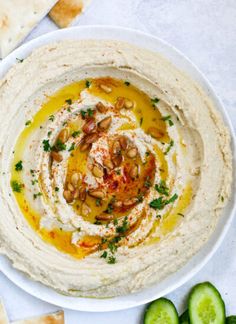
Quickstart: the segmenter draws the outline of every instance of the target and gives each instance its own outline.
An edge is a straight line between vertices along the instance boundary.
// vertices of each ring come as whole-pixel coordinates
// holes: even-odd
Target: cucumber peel
[[[200,324],[225,324],[226,317],[225,314],[225,305],[218,290],[209,282],[204,282],[206,283],[201,283],[195,286],[190,293],[188,305],[189,311],[190,323],[195,324],[195,323]]]
[[[189,314],[187,309],[180,317],[179,319],[180,323],[181,324],[189,324],[190,323],[189,318]]]
[[[179,319],[177,311],[173,303],[169,300],[165,298],[161,298],[154,301],[150,304],[146,310],[144,317],[144,324],[179,324]]]
[[[236,324],[236,316],[233,315],[228,317],[226,319],[226,324]]]

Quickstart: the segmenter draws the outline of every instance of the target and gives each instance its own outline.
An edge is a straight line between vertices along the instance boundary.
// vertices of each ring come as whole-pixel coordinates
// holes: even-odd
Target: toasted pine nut
[[[79,192],[79,197],[81,201],[85,201],[86,199],[86,194],[87,196],[86,189],[82,187],[80,187]]]
[[[73,192],[74,190],[74,188],[72,184],[70,182],[69,184],[68,182],[67,187],[70,192]]]
[[[97,221],[98,220],[105,221],[109,221],[114,219],[114,216],[111,214],[101,213],[103,214],[98,215],[95,217]]]
[[[61,162],[63,159],[62,155],[60,153],[53,151],[51,153],[51,158],[56,161],[59,162]]]
[[[73,201],[73,197],[72,193],[68,190],[64,190],[63,195],[67,203],[71,203]]]
[[[138,167],[139,166],[135,165],[131,168],[130,173],[130,177],[133,179],[137,178],[138,174]]]
[[[108,94],[112,92],[112,88],[104,84],[101,84],[100,87],[104,92]]]
[[[107,112],[108,108],[103,104],[104,103],[98,102],[96,105],[97,110],[101,113],[103,113]]]
[[[134,105],[134,102],[132,100],[126,99],[125,99],[124,103],[124,107],[127,109],[132,109]]]
[[[65,128],[61,130],[58,136],[58,139],[63,143],[64,143],[68,140],[69,136],[69,129],[67,128]]]
[[[72,174],[71,179],[70,179],[72,184],[75,186],[77,186],[78,182],[80,178],[80,174],[76,172]]]
[[[105,193],[103,191],[98,189],[93,189],[95,190],[89,190],[89,195],[95,198],[103,199],[105,197]]]
[[[130,148],[127,152],[127,156],[130,158],[135,158],[137,155],[137,148],[133,147],[135,148]]]
[[[99,178],[103,177],[104,173],[103,168],[99,166],[95,165],[94,166],[92,170],[92,172],[94,176]]]
[[[95,119],[93,118],[91,118],[87,120],[85,124],[84,124],[82,128],[83,132],[87,133],[85,134],[89,134],[91,133],[95,130],[96,126]]]
[[[112,120],[111,116],[109,116],[105,118],[98,123],[98,128],[101,130],[106,130],[108,129],[110,125]]]
[[[115,108],[119,110],[123,108],[124,107],[125,99],[124,97],[118,97],[116,103],[115,104]]]
[[[112,161],[109,159],[105,159],[103,162],[104,166],[109,169],[112,170],[114,167]]]
[[[162,131],[155,127],[149,127],[147,132],[153,137],[157,139],[158,139],[162,137],[163,137],[164,133]]]
[[[81,207],[81,212],[83,216],[87,216],[90,212],[91,210],[89,206],[85,203],[83,203]]]

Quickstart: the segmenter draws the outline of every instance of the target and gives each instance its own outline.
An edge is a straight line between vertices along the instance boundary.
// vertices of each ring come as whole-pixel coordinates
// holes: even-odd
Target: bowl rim
[[[45,286],[28,278],[19,271],[13,268],[10,261],[4,256],[0,256],[0,270],[16,285],[33,296],[52,304],[66,308],[76,310],[94,312],[102,312],[126,309],[144,304],[169,293],[173,291],[185,283],[200,271],[203,267],[212,257],[224,239],[232,221],[236,210],[236,195],[235,188],[232,188],[231,209],[230,207],[229,215],[224,223],[215,242],[209,246],[210,238],[207,243],[208,246],[206,254],[200,258],[200,262],[194,261],[197,255],[203,250],[205,246],[194,256],[188,261],[187,266],[190,262],[190,271],[182,271],[186,265],[176,272],[180,274],[180,278],[168,285],[168,280],[172,275],[168,276],[163,282],[144,289],[136,293],[111,298],[101,299],[64,296],[58,293],[52,289]],[[26,58],[34,49],[53,42],[72,38],[77,40],[86,39],[92,39],[93,37],[87,38],[83,35],[91,34],[98,35],[93,39],[105,39],[125,41],[143,48],[157,52],[154,48],[159,47],[158,52],[172,62],[177,60],[177,68],[184,71],[197,82],[201,84],[201,86],[210,97],[230,130],[231,138],[231,144],[233,155],[233,165],[235,165],[236,157],[235,149],[236,145],[236,138],[232,124],[227,112],[222,102],[214,91],[212,86],[196,65],[181,52],[173,46],[159,38],[148,33],[124,27],[104,25],[88,25],[84,26],[77,26],[51,32],[38,37],[20,46],[0,62],[0,79],[4,76],[9,69],[16,63],[16,58]],[[148,47],[138,45],[141,39],[145,40],[149,43]],[[160,288],[155,290],[156,285],[162,287]],[[219,227],[220,220],[216,226]],[[167,280],[167,287],[164,286]],[[166,50],[170,55],[166,55]],[[153,49],[151,44],[153,43]]]

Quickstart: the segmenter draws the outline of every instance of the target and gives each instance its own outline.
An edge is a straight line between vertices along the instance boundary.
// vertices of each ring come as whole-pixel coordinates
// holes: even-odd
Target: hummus
[[[0,83],[1,122],[0,135],[1,154],[0,223],[0,252],[8,257],[16,268],[24,272],[32,278],[65,294],[77,296],[108,297],[134,292],[162,280],[183,266],[207,241],[214,230],[223,208],[230,197],[232,170],[229,132],[206,94],[194,82],[159,55],[120,42],[106,41],[65,41],[35,50],[26,60],[14,66]]]

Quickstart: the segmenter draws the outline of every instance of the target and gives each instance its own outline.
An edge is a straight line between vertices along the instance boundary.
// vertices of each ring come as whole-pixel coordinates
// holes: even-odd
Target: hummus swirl
[[[2,182],[1,193],[2,217],[0,221],[1,253],[5,254],[12,260],[15,267],[25,272],[35,279],[64,293],[72,295],[102,297],[130,293],[161,280],[184,265],[205,243],[216,226],[220,213],[229,198],[232,168],[228,132],[208,98],[196,84],[161,57],[123,43],[84,41],[80,42],[64,42],[40,48],[22,63],[18,63],[6,76],[0,85],[0,96],[4,115],[1,132],[1,178]]]

